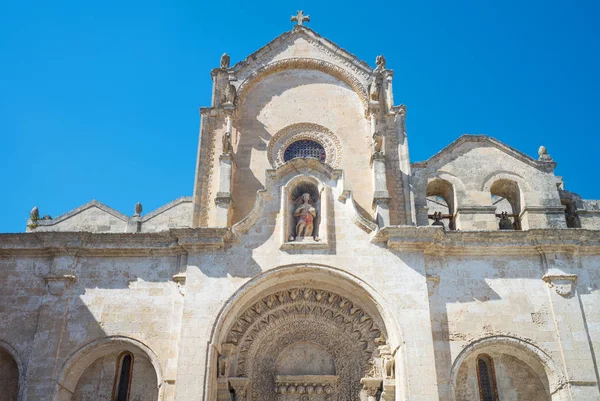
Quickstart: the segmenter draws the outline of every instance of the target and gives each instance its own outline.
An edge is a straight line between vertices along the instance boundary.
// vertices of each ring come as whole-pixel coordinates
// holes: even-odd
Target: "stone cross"
[[[297,10],[297,15],[291,17],[291,21],[294,22],[294,21],[297,22],[297,25],[302,26],[304,21],[309,22],[310,22],[310,17],[309,15],[305,15],[303,14],[303,10],[299,10],[298,12]]]

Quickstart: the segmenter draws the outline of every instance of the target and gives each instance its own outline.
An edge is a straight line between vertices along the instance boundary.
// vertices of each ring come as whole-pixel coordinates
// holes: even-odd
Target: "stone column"
[[[231,154],[224,154],[219,157],[220,163],[220,173],[219,190],[215,198],[216,208],[216,227],[227,227],[229,226],[232,202],[231,188],[232,168],[233,159]]]
[[[365,392],[367,396],[368,401],[377,401],[377,396],[380,389],[382,383],[382,379],[374,378],[362,378],[361,383]]]

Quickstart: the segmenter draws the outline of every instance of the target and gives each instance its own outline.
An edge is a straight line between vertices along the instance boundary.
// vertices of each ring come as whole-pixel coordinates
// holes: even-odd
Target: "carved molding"
[[[335,134],[325,127],[318,124],[302,122],[290,125],[278,131],[269,142],[267,152],[269,163],[275,168],[284,164],[284,152],[289,145],[299,140],[312,140],[322,145],[326,154],[326,158],[325,163],[334,169],[338,167],[340,162],[342,151],[341,143]]]
[[[558,294],[563,297],[569,297],[573,294],[578,276],[575,274],[547,274],[542,277],[542,280],[548,284],[550,288],[554,288],[557,293]]]
[[[384,376],[380,368],[373,369],[382,365],[379,355],[379,346],[386,342],[384,334],[377,323],[362,308],[343,296],[329,291],[311,288],[292,288],[287,290],[274,293],[263,298],[244,311],[232,325],[223,345],[235,345],[233,369],[235,375],[249,378],[251,385],[250,400],[275,400],[274,385],[278,390],[286,381],[286,392],[290,385],[294,391],[306,391],[308,384],[307,379],[298,377],[296,381],[292,380],[289,375],[282,379],[275,370],[275,361],[285,348],[297,342],[309,342],[319,345],[333,358],[335,365],[335,374],[340,380],[331,400],[354,399],[361,390],[360,378],[371,375]]]
[[[257,191],[255,202],[253,207],[249,214],[239,221],[232,226],[232,231],[235,236],[238,237],[246,233],[251,227],[255,225],[258,220],[263,214],[265,201],[264,198],[266,193],[266,189],[261,189]]]
[[[61,296],[64,292],[70,285],[76,281],[76,277],[73,275],[61,275],[59,276],[48,276],[44,278],[49,293],[55,296]]]
[[[323,72],[339,79],[343,81],[349,85],[359,97],[366,113],[368,109],[368,97],[367,90],[363,84],[358,79],[345,69],[326,61],[310,58],[290,58],[273,62],[251,73],[241,84],[238,89],[235,101],[236,109],[239,107],[249,90],[258,82],[270,75],[283,71],[292,69],[311,70],[315,70]]]

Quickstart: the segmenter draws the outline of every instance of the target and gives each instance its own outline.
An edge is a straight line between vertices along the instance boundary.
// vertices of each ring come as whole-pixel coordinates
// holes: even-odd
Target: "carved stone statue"
[[[386,64],[386,60],[384,56],[382,55],[378,55],[376,58],[376,71],[380,72],[384,70],[385,70]]]
[[[222,142],[222,147],[223,155],[228,155],[232,154],[232,150],[231,135],[228,131],[223,135]]]
[[[235,100],[236,93],[236,89],[234,85],[229,83],[226,87],[225,90],[225,99],[224,103],[227,104],[233,104]]]
[[[372,141],[372,154],[374,155],[378,155],[382,153],[383,141],[383,136],[380,132],[376,132],[373,134]]]
[[[380,93],[380,84],[378,81],[376,76],[374,76],[370,84],[369,89],[369,96],[370,100],[375,101],[379,101]]]
[[[230,65],[230,56],[226,53],[225,53],[221,56],[220,63],[220,68],[223,69],[228,69]]]
[[[311,197],[309,193],[304,193],[301,198],[303,203],[295,210],[294,215],[296,218],[296,238],[301,237],[308,237],[312,236],[313,230],[313,222],[316,215],[316,211],[315,207],[311,205]]]

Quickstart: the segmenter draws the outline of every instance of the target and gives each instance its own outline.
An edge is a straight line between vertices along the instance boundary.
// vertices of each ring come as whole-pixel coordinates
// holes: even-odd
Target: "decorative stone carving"
[[[386,67],[386,60],[384,56],[382,55],[378,55],[376,58],[376,71],[378,72],[382,72]]]
[[[222,141],[222,149],[223,155],[231,155],[233,148],[232,150],[231,136],[230,132],[226,132],[223,134]]]
[[[563,297],[569,297],[573,294],[578,276],[574,274],[546,274],[541,278],[551,287],[549,288],[554,288],[557,293],[558,294]]]
[[[302,26],[304,22],[310,22],[310,15],[304,15],[303,10],[299,10],[295,16],[291,16],[291,22],[296,22],[297,24],[297,26]]]
[[[55,296],[61,296],[70,285],[76,281],[76,277],[72,275],[63,275],[59,276],[48,276],[43,279],[46,283],[49,293]]]
[[[553,161],[553,160],[550,155],[549,155],[545,146],[540,146],[540,147],[538,151],[538,157],[539,155],[538,161],[550,162]]]
[[[367,395],[369,401],[377,401],[377,395],[380,389],[383,380],[377,378],[365,377],[360,380]]]
[[[134,212],[133,217],[140,217],[141,214],[143,209],[142,206],[143,205],[139,202],[135,204],[134,208]]]
[[[377,76],[374,76],[371,81],[371,82],[369,86],[369,99],[372,101],[378,102],[380,97],[380,92],[381,86],[380,84]]]
[[[179,291],[181,295],[185,295],[185,290],[186,274],[184,273],[179,273],[172,276],[172,280],[176,283],[178,291]]]
[[[229,379],[229,384],[233,389],[235,396],[235,401],[246,401],[247,397],[247,393],[249,382],[248,378],[240,377],[233,377]]]
[[[376,340],[384,337],[378,323],[358,305],[346,298],[330,291],[307,287],[300,287],[278,292],[268,295],[241,313],[229,330],[226,342],[236,345],[234,375],[247,377],[250,381],[249,397],[254,401],[274,401],[281,392],[284,381],[290,382],[290,386],[285,385],[285,391],[292,390],[296,394],[309,395],[309,385],[316,391],[317,384],[310,381],[305,373],[289,375],[277,374],[275,361],[282,352],[293,344],[306,342],[318,345],[333,358],[338,385],[332,388],[331,400],[344,400],[357,399],[361,388],[360,379],[368,374],[372,366],[381,363],[378,354],[378,344]],[[331,380],[318,373],[318,381]],[[321,383],[322,391],[327,387]]]
[[[227,105],[231,105],[235,102],[236,94],[236,89],[234,85],[230,83],[228,83],[225,88],[224,104]]]
[[[228,69],[230,65],[230,57],[227,53],[223,53],[220,60],[220,68],[223,70]]]
[[[354,75],[343,68],[326,61],[310,58],[287,58],[289,59],[278,60],[258,69],[249,75],[241,84],[238,88],[236,100],[236,108],[243,100],[248,91],[256,84],[268,76],[285,70],[292,69],[315,70],[324,72],[345,82],[356,92],[362,103],[366,114],[368,107],[368,98],[367,89],[363,83]]]
[[[383,153],[383,135],[379,132],[375,132],[372,137],[372,152],[373,156],[380,155]]]
[[[233,350],[234,346],[233,344],[223,344],[221,353],[218,358],[217,363],[218,367],[217,372],[217,377],[221,378],[224,377],[229,377],[230,372],[231,360],[230,358]]]
[[[296,219],[296,226],[295,230],[296,234],[296,240],[299,237],[311,237],[313,232],[313,221],[316,217],[316,211],[315,207],[311,203],[311,197],[309,193],[304,193],[299,200],[302,202],[295,211],[294,215]]]
[[[267,149],[267,154],[269,162],[275,169],[284,164],[284,155],[285,151],[290,144],[299,140],[311,140],[319,143],[324,149],[326,154],[325,163],[333,168],[337,168],[341,157],[341,144],[337,136],[325,127],[317,124],[309,123],[297,123],[288,126],[282,129],[275,134],[269,142]]]

